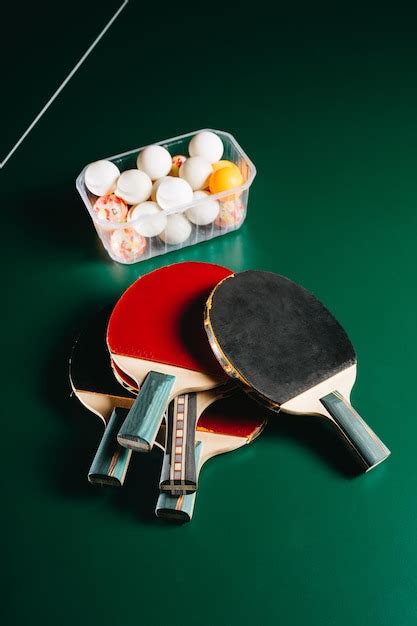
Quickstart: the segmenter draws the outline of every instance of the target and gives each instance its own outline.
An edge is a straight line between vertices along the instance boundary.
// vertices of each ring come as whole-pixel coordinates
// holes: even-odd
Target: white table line
[[[78,62],[64,80],[55,92],[42,109],[28,127],[7,155],[1,163],[0,161],[0,168],[1,170],[31,131],[58,96],[77,71],[107,31],[111,26],[128,3],[130,0],[125,0],[109,21]]]

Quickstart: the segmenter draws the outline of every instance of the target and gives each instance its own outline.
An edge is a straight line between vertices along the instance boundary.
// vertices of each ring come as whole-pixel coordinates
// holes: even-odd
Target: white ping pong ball
[[[146,173],[150,178],[153,181],[169,174],[172,166],[172,159],[168,150],[161,146],[157,145],[152,145],[147,147],[138,155],[137,164],[138,169]]]
[[[191,157],[198,156],[202,157],[211,163],[218,161],[222,158],[224,149],[222,141],[215,133],[208,131],[203,131],[194,136],[191,140],[189,146],[189,153]]]
[[[164,176],[160,178],[153,182],[151,194],[151,200],[155,202],[156,202],[156,193],[159,187],[159,186],[164,180],[172,178],[173,177],[168,176]]]
[[[118,168],[113,162],[105,160],[100,160],[90,164],[86,169],[84,178],[87,189],[96,196],[103,196],[114,191],[120,172]]]
[[[147,173],[134,169],[124,171],[118,178],[115,194],[129,204],[137,204],[146,201],[150,196],[152,188],[152,182]]]
[[[220,206],[218,201],[211,199],[209,193],[202,191],[196,191],[194,194],[194,200],[201,200],[197,204],[191,207],[185,213],[186,217],[194,224],[200,226],[204,226],[210,224],[215,220],[219,213]],[[202,198],[207,198],[207,200],[203,202]]]
[[[202,189],[208,186],[208,180],[213,171],[212,169],[211,162],[200,156],[195,156],[187,159],[180,168],[179,173],[179,177],[187,181],[191,186],[194,191]]]
[[[132,227],[136,232],[145,237],[151,237],[159,235],[165,228],[167,223],[167,217],[163,211],[161,210],[156,202],[148,201],[136,205],[131,208],[128,214],[127,219],[128,222],[132,222]]]
[[[165,230],[159,235],[160,239],[165,243],[171,245],[177,245],[182,243],[188,239],[191,233],[192,228],[190,223],[183,214],[175,214],[167,216],[167,222]]]
[[[162,181],[159,185],[156,192],[156,199],[158,204],[161,208],[166,210],[178,208],[183,205],[190,204],[193,199],[193,191],[188,182],[180,178],[173,177],[169,177]]]

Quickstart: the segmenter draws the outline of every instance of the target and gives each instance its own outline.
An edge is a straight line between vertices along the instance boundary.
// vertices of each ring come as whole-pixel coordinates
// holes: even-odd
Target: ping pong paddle
[[[110,311],[104,309],[84,328],[73,347],[70,359],[69,368],[70,381],[73,391],[82,404],[101,418],[104,423],[105,431],[99,447],[97,451],[88,474],[89,481],[94,484],[119,486],[123,486],[132,451],[122,447],[117,441],[117,434],[135,397],[121,388],[114,379],[111,369],[108,364],[108,355],[106,349],[105,342],[107,323]]]
[[[347,334],[329,311],[309,292],[287,278],[269,272],[246,271],[226,278],[214,289],[207,302],[205,314],[205,328],[213,350],[225,371],[274,411],[282,410],[290,413],[322,415],[332,421],[345,441],[356,454],[366,471],[371,469],[386,459],[391,453],[349,403],[350,394],[356,378],[356,354]]]
[[[223,386],[228,380],[214,357],[204,332],[203,315],[205,301],[215,285],[232,272],[215,264],[188,262],[164,267],[140,278],[122,295],[111,314],[107,332],[107,344],[112,359],[118,367],[130,377],[141,390],[118,435],[119,443],[132,449],[147,450],[151,448],[169,402],[178,396],[177,409],[167,411],[167,453],[163,468],[161,487],[174,494],[195,491],[197,482],[195,460],[195,431],[197,418],[195,397],[187,394]]]
[[[220,387],[196,393],[184,394],[175,397],[171,402],[168,408],[168,423],[174,423],[177,427],[187,410],[190,402],[194,403],[193,411],[196,417],[196,422],[199,423],[198,419],[209,406],[221,398],[225,398],[235,392],[235,385],[226,384]],[[180,496],[195,492],[195,489],[191,490],[176,484],[174,488],[168,487],[170,478],[173,483],[176,477],[172,474],[179,469],[171,460],[174,456],[178,454],[178,441],[173,441],[168,431],[166,434],[164,457],[162,467],[160,482],[160,487],[161,491],[169,492],[173,496]],[[131,393],[137,394],[138,391],[133,380],[129,377],[112,361],[113,372],[117,381],[126,389]],[[195,485],[197,486],[198,474],[197,468],[201,445],[200,436],[201,433],[199,428],[199,432],[193,434],[193,449],[190,448],[190,453],[194,453],[194,462],[196,469]],[[184,464],[182,468],[183,479],[186,479]]]
[[[199,421],[197,429],[196,460],[199,473],[203,465],[211,458],[217,455],[237,449],[252,442],[262,431],[266,423],[265,410],[254,402],[250,402],[240,393],[236,393],[228,398],[218,401],[205,411]],[[176,497],[161,492],[156,507],[156,515],[161,518],[183,521],[190,521],[193,515],[196,493]]]
[[[108,361],[108,355],[105,342],[108,319],[111,311],[110,307],[102,310],[90,320],[78,337],[71,352],[69,367],[70,382],[75,395],[86,408],[100,417],[104,424],[105,431],[90,468],[87,479],[93,484],[115,486],[123,486],[132,451],[120,445],[117,440],[117,434],[125,419],[127,414],[135,399],[136,395],[119,385],[115,379]],[[161,427],[160,431],[157,435],[155,443],[164,451],[165,428]]]

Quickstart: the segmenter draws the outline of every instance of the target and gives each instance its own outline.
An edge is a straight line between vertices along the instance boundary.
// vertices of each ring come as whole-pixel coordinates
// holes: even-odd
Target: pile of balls
[[[156,237],[163,245],[174,246],[184,243],[191,236],[192,226],[205,227],[213,224],[220,229],[237,228],[244,220],[245,209],[238,192],[221,197],[220,201],[210,196],[240,187],[244,181],[241,171],[235,163],[222,159],[224,148],[222,140],[215,133],[204,131],[193,136],[188,146],[189,157],[179,155],[171,156],[167,149],[159,145],[150,145],[140,152],[137,158],[137,169],[131,169],[121,172],[115,163],[104,159],[90,164],[85,171],[85,185],[92,195],[92,211],[98,219],[96,227],[102,237],[107,235],[112,255],[123,262],[134,262],[144,254],[150,238]]]

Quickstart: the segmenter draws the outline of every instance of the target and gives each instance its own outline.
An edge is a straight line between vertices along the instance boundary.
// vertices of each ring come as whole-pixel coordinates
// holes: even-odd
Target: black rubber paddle
[[[213,350],[224,370],[232,377],[240,381],[246,389],[274,411],[282,410],[289,413],[321,415],[331,420],[362,463],[367,472],[388,457],[391,453],[352,407],[349,400],[356,376],[356,355],[348,336],[333,315],[307,290],[284,277],[273,273],[258,271],[246,271],[224,279],[213,291],[207,302],[205,316],[205,327]]]
[[[80,334],[72,349],[69,368],[70,380],[73,391],[82,404],[101,418],[106,428],[88,474],[89,481],[94,484],[103,485],[122,486],[126,475],[131,455],[131,451],[119,445],[117,441],[117,434],[135,398],[136,397],[121,387],[114,378],[110,364],[110,360],[105,341],[107,324],[111,308],[103,310],[91,319]]]

